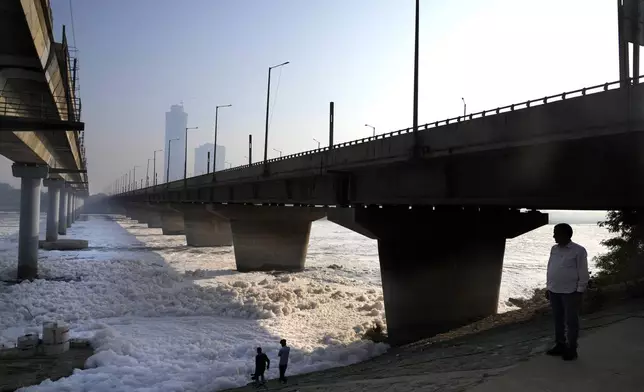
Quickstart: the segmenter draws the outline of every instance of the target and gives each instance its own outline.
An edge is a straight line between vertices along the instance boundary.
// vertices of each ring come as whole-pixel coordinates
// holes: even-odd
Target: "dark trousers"
[[[265,369],[261,369],[261,370],[256,368],[254,376],[256,377],[256,381],[259,383],[265,383],[265,377],[264,372],[265,374]]]
[[[579,332],[579,315],[581,304],[582,294],[577,292],[575,293],[565,294],[549,292],[549,298],[553,313],[555,326],[555,336],[557,344],[567,344],[571,348],[576,349]]]
[[[279,380],[285,382],[287,381],[285,376],[286,368],[287,370],[287,366],[286,364],[284,365],[279,365]]]

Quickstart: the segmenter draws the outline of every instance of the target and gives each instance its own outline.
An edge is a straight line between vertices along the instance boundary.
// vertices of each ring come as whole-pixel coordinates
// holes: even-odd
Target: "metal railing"
[[[582,97],[593,94],[603,92],[620,88],[621,81],[614,81],[548,96],[474,113],[419,125],[418,130],[422,132],[444,126],[487,117],[511,112],[562,101],[569,99]],[[265,162],[271,163],[304,156],[320,153],[339,148],[347,147],[414,132],[412,127],[373,136],[341,143],[335,144],[331,148],[327,147],[305,151],[280,157],[269,159]],[[215,172],[220,173],[232,172],[264,165],[264,161],[259,161],[254,163],[233,167]],[[626,82],[629,86],[633,84],[633,77]],[[643,81],[644,75],[637,78],[638,81]],[[155,187],[164,186],[170,183],[159,184]],[[172,182],[183,182],[184,179]]]
[[[543,105],[568,99],[581,97],[592,94],[619,88],[620,80],[593,86],[535,99],[474,113],[419,125],[419,131],[424,131],[443,126],[481,118],[491,115],[496,115]],[[412,127],[373,136],[341,143],[334,144],[332,148],[327,147],[301,152],[267,160],[268,163],[324,152],[333,149],[351,146],[387,138],[413,132]],[[254,166],[260,166],[264,164],[262,160],[249,165],[247,164],[219,171],[218,173],[235,171]],[[640,76],[638,80],[644,79],[644,76]],[[633,79],[631,78],[628,83],[632,83]]]
[[[70,112],[73,118],[72,120],[80,118],[80,99],[76,98],[70,99],[66,97],[51,96],[50,94],[0,92],[0,115],[15,117],[31,118],[67,121]],[[68,107],[69,103],[72,106],[71,111]]]

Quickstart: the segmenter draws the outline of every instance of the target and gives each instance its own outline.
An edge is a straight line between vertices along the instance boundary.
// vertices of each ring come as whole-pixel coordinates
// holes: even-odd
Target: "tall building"
[[[206,143],[194,149],[194,175],[198,175],[205,174],[212,171],[213,149],[213,143]],[[216,165],[216,171],[223,170],[225,165],[225,156],[226,150],[224,146],[219,145],[217,148]],[[208,166],[208,153],[210,153],[210,166]]]
[[[185,154],[185,130],[187,126],[188,114],[185,113],[182,105],[172,105],[170,111],[166,112],[165,127],[165,144],[164,148],[165,156],[165,160],[163,177],[168,181],[183,179]],[[168,160],[168,151],[171,153]],[[169,142],[172,139],[170,149]]]

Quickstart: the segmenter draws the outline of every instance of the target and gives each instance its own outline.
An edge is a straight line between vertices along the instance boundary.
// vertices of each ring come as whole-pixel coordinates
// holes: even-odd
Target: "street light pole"
[[[318,151],[320,148],[320,143],[317,139],[313,138],[314,141],[317,142],[318,146]]]
[[[149,187],[149,164],[151,159],[149,157],[147,161],[146,174],[146,187]]]
[[[282,156],[282,151],[274,148],[272,149],[280,154],[280,159]]]
[[[374,126],[367,124],[364,125],[367,127],[368,127],[372,128],[373,132],[373,137],[375,137],[375,133],[376,129]]]
[[[180,138],[176,138],[168,140],[168,145],[167,162],[166,183],[169,183],[170,181],[169,177],[170,167],[170,160],[171,146],[171,142],[174,141],[178,141],[179,139]]]
[[[233,105],[229,104],[228,105],[224,105],[216,106],[215,128],[214,131],[214,145],[213,150],[214,148],[213,155],[213,173],[215,173],[216,169],[217,144],[218,126],[218,112],[219,108],[227,107],[231,107]]]
[[[187,136],[188,132],[186,132],[190,129],[198,129],[198,127],[186,127],[185,130],[184,150],[184,181],[187,177]]]
[[[133,190],[136,190],[136,168],[140,166],[136,165],[135,165],[133,169]]]
[[[154,171],[153,178],[153,183],[155,187],[157,185],[156,164],[156,153],[164,150],[159,149],[161,150],[155,150],[153,153],[154,158],[153,159],[153,173]]]
[[[268,72],[268,76],[267,99],[266,109],[265,130],[265,135],[264,158],[264,170],[267,170],[267,156],[268,140],[269,120],[270,88],[271,74],[271,70],[288,64],[290,63],[288,61],[281,64],[275,66],[269,67]]]
[[[463,115],[465,121],[466,111],[466,103],[464,99],[465,98],[461,98],[463,102]]]
[[[414,59],[414,75],[413,98],[413,122],[414,144],[414,155],[417,156],[419,147],[418,134],[418,110],[419,68],[419,20],[420,0],[416,0],[415,19],[415,39],[414,48],[415,52]]]

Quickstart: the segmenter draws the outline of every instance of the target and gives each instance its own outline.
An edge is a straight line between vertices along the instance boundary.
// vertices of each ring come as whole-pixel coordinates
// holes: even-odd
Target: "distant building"
[[[198,175],[205,174],[212,171],[213,151],[213,143],[206,143],[194,149],[194,175]],[[226,150],[224,146],[219,145],[217,148],[217,154],[216,158],[217,162],[216,167],[217,171],[224,169],[225,156]],[[208,159],[208,153],[210,153],[210,161]],[[211,166],[208,166],[209,161]]]
[[[185,149],[185,130],[187,126],[188,114],[185,113],[182,105],[172,105],[170,111],[166,112],[165,131],[164,162],[165,160],[163,176],[167,181],[173,181],[183,178],[184,171]],[[168,151],[171,153],[168,160]],[[169,179],[168,176],[168,165],[169,167]],[[170,148],[169,141],[172,140]]]

